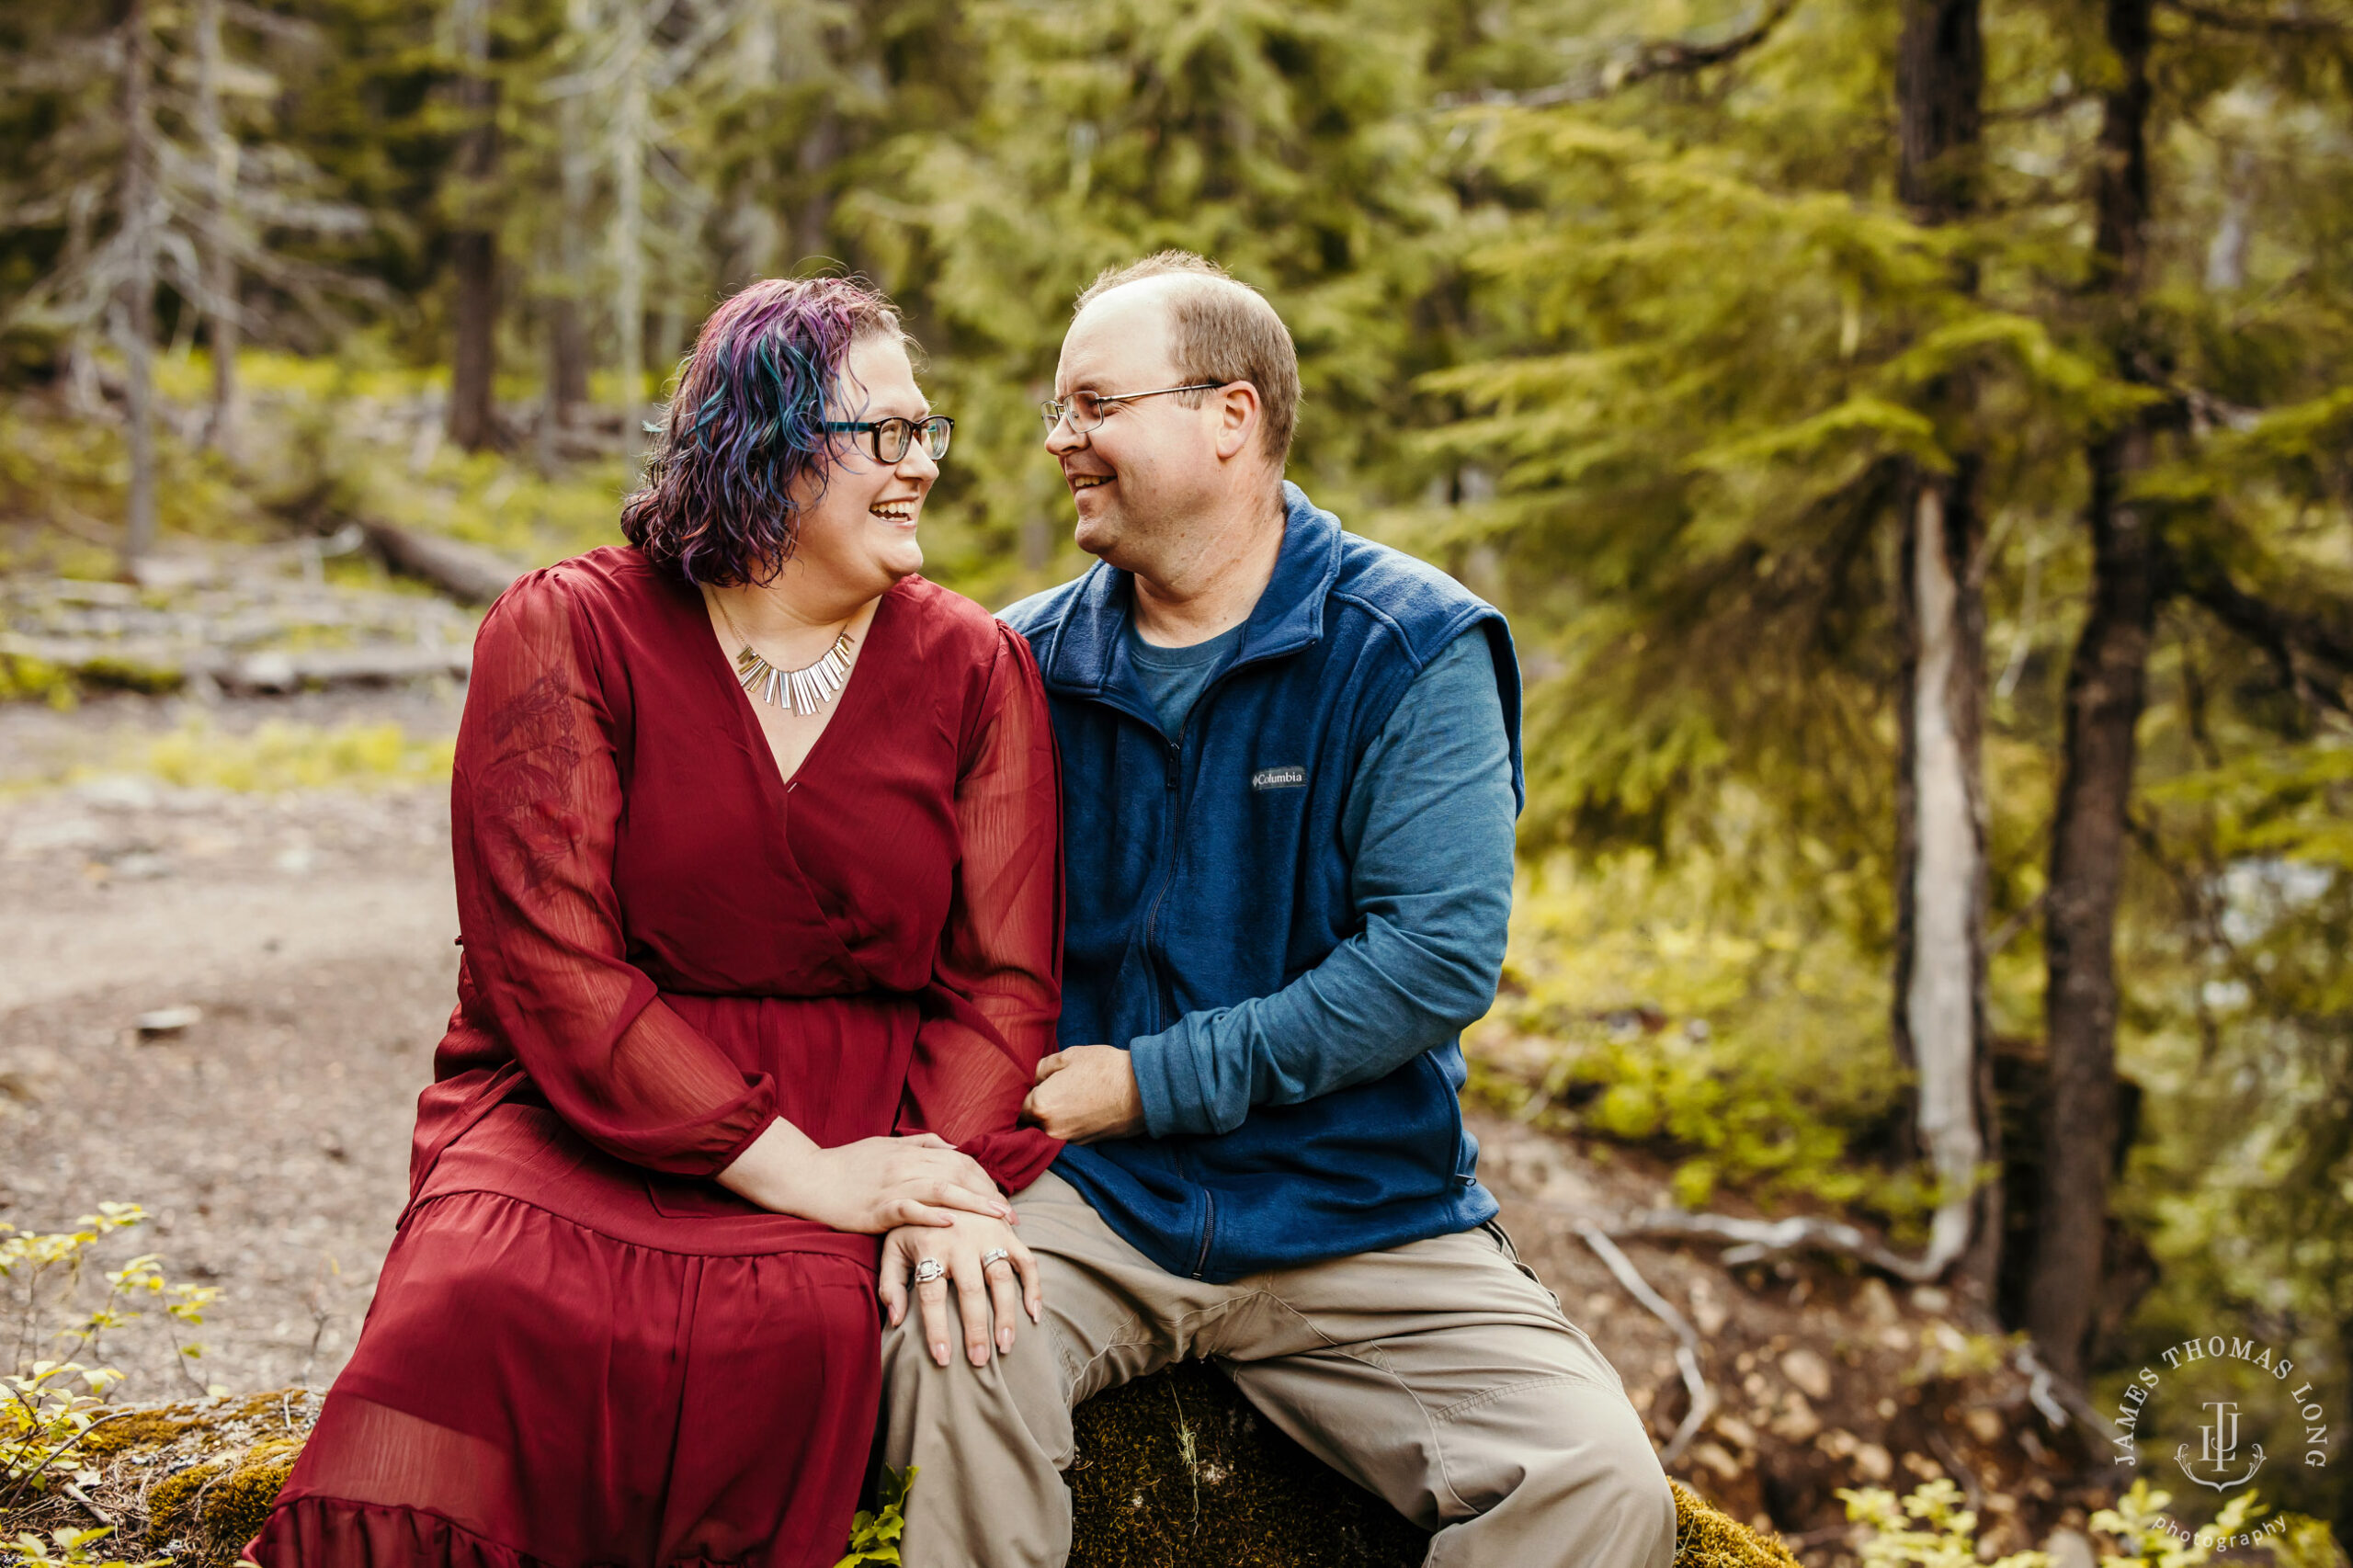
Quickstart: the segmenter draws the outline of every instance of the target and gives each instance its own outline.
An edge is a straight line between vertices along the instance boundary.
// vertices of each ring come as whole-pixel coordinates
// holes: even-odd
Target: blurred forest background
[[[1866,1221],[1913,1280],[1940,1280],[2105,1410],[2132,1368],[2192,1335],[2253,1335],[2290,1353],[2341,1422],[2353,1403],[2353,8],[2336,0],[16,0],[0,12],[0,539],[13,588],[0,693],[32,702],[214,680],[122,642],[126,616],[166,627],[204,550],[297,551],[312,581],[404,593],[358,540],[452,539],[529,564],[607,542],[665,381],[712,303],[754,277],[835,268],[867,275],[902,303],[958,442],[925,520],[929,573],[994,606],[1082,568],[1035,418],[1074,294],[1101,267],[1168,244],[1209,253],[1270,296],[1298,338],[1307,394],[1292,476],[1357,529],[1434,560],[1509,611],[1529,677],[1522,924],[1503,999],[1474,1041],[1476,1094],[1538,1126],[1668,1163],[1683,1206]],[[2267,1497],[2353,1525],[2353,1487],[2283,1450]],[[360,636],[346,625],[271,644],[284,660]]]

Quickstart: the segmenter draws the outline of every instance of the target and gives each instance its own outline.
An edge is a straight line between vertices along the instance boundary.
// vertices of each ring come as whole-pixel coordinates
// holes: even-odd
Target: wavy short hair
[[[756,281],[724,301],[705,322],[685,364],[639,486],[621,505],[621,532],[652,561],[698,584],[722,586],[770,581],[790,558],[797,542],[801,514],[793,494],[813,475],[822,494],[829,436],[822,427],[854,344],[870,336],[903,337],[898,312],[883,295],[854,280],[824,278]]]

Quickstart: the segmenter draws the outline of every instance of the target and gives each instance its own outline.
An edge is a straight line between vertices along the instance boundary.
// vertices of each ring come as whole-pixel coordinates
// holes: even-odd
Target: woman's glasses
[[[877,421],[825,421],[821,427],[829,432],[862,433],[868,437],[865,444],[880,463],[896,464],[904,459],[915,436],[920,434],[926,452],[934,461],[944,458],[949,448],[955,420],[936,415],[919,422],[895,416]]]

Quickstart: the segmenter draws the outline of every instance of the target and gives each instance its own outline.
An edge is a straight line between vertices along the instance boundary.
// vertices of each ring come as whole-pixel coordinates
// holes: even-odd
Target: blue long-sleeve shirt
[[[1488,637],[1476,628],[1454,641],[1414,679],[1367,753],[1347,792],[1340,827],[1352,901],[1363,926],[1314,967],[1268,996],[1185,1016],[1171,1028],[1129,1041],[1150,1134],[1224,1132],[1239,1125],[1253,1106],[1291,1104],[1385,1075],[1416,1055],[1449,1040],[1490,1008],[1503,963],[1512,892],[1515,796],[1508,744]],[[1157,648],[1129,630],[1129,654],[1169,734],[1176,734],[1239,629],[1189,648]]]

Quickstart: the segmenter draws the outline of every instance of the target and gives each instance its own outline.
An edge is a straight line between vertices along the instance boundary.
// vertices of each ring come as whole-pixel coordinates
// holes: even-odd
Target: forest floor
[[[217,1286],[194,1379],[239,1392],[329,1381],[350,1351],[404,1197],[412,1108],[451,1004],[457,951],[444,785],[251,792],[174,787],[108,767],[149,737],[189,723],[188,703],[125,695],[62,713],[27,703],[0,704],[0,1221],[55,1230],[105,1199],[144,1204],[151,1222],[107,1244],[115,1256],[155,1251],[168,1277]],[[1674,1469],[1737,1517],[1783,1529],[1800,1548],[1834,1549],[1847,1535],[1834,1488],[1952,1476],[1984,1510],[1993,1543],[2011,1551],[2084,1517],[2043,1425],[1994,1343],[1955,1328],[1938,1291],[1899,1291],[1848,1268],[1789,1261],[1728,1270],[1711,1252],[1627,1241],[1625,1253],[1699,1332],[1705,1378],[1722,1403]],[[1485,1176],[1524,1256],[1611,1359],[1663,1442],[1688,1407],[1670,1331],[1614,1278],[1576,1229],[1665,1202],[1665,1169],[1624,1150],[1555,1138],[1473,1108]],[[453,733],[460,699],[453,689],[411,687],[274,698],[215,699],[200,715],[214,733],[234,736],[272,719],[322,725],[395,720],[414,737]],[[124,1398],[185,1396],[160,1312],[114,1335],[107,1358],[134,1373]],[[142,1030],[142,1016],[192,1007],[193,1022]]]

